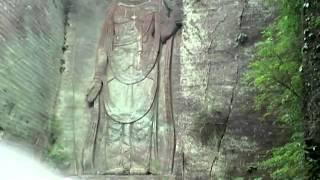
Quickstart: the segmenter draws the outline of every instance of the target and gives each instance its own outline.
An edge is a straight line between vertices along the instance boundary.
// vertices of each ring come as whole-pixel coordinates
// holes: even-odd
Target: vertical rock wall
[[[62,48],[64,40],[64,27],[63,6],[61,2],[57,0],[1,0],[0,3],[0,130],[3,138],[10,141],[19,142],[29,145],[39,150],[43,150],[48,143],[49,131],[49,122],[53,117],[53,109],[57,92],[60,82],[60,60],[62,56]]]
[[[275,138],[282,133],[277,127],[267,122],[259,122],[260,115],[251,109],[253,94],[242,82],[241,77],[246,70],[248,62],[254,54],[254,45],[260,37],[260,31],[272,20],[273,11],[265,7],[262,0],[225,0],[217,1],[203,0],[197,1],[183,0],[185,18],[183,28],[176,40],[172,71],[174,110],[177,132],[177,148],[175,170],[178,179],[202,180],[215,179],[229,179],[261,176],[251,164],[257,161],[266,151],[278,143]],[[62,80],[61,89],[58,100],[57,119],[64,129],[56,145],[63,147],[63,153],[67,156],[66,163],[70,174],[76,174],[79,166],[80,149],[85,146],[84,141],[89,120],[89,114],[85,98],[86,91],[90,86],[94,71],[95,55],[99,34],[109,1],[96,0],[92,1],[79,0],[72,1],[69,15],[65,58],[66,62]]]
[[[106,8],[109,2],[100,0],[89,1],[85,0],[71,0],[70,4],[68,16],[66,40],[66,50],[64,55],[65,63],[65,70],[62,75],[61,90],[58,97],[57,104],[57,121],[62,130],[56,145],[58,147],[62,147],[59,156],[61,157],[65,157],[61,163],[65,164],[64,170],[68,169],[66,173],[73,174],[77,174],[80,167],[79,161],[86,136],[86,131],[89,125],[89,120],[90,116],[85,98],[87,91],[91,84],[93,77],[95,65],[95,59],[97,43],[106,12]]]
[[[172,72],[174,105],[177,133],[176,174],[178,179],[230,179],[244,177],[257,177],[261,175],[251,166],[267,150],[277,144],[276,137],[281,134],[280,129],[271,124],[258,122],[259,114],[251,110],[253,94],[242,82],[241,78],[254,51],[254,45],[260,37],[259,33],[272,19],[272,10],[265,8],[262,0],[223,0],[219,1],[201,0],[197,1],[183,0],[185,17],[183,29],[180,33],[180,37],[176,37]],[[65,157],[67,167],[73,175],[79,167],[79,149],[82,148],[89,117],[87,106],[84,100],[86,91],[90,84],[94,69],[95,51],[99,34],[109,1],[97,0],[93,1],[77,0],[72,1],[68,17],[65,52],[62,59],[62,50],[64,34],[63,4],[57,0],[32,0],[18,1],[5,0],[0,2],[0,75],[0,130],[5,139],[24,142],[42,150],[48,142],[50,120],[53,120],[53,112],[57,91],[60,85],[60,73],[63,73],[58,101],[56,120],[63,130],[56,145],[62,148],[61,156]]]
[[[259,114],[252,110],[253,103],[252,99],[254,95],[243,82],[242,77],[247,68],[248,63],[254,54],[254,44],[260,39],[260,31],[272,20],[273,11],[265,7],[262,0],[225,0],[217,1],[203,0],[197,1],[183,0],[185,17],[180,46],[180,51],[173,63],[174,105],[175,118],[177,123],[178,140],[177,149],[177,174],[184,179],[219,179],[252,178],[260,176],[253,165],[266,150],[278,143],[274,140],[279,130],[268,122],[259,122]]]

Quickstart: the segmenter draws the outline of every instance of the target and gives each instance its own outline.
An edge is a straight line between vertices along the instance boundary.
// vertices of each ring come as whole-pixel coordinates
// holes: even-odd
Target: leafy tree
[[[301,82],[302,56],[301,50],[302,44],[302,31],[301,14],[302,0],[270,0],[272,3],[277,5],[279,14],[275,21],[263,31],[263,40],[257,44],[256,54],[249,66],[249,70],[245,77],[247,83],[256,90],[257,94],[255,98],[255,104],[257,109],[264,109],[266,113],[263,117],[275,117],[278,123],[287,127],[291,130],[292,136],[287,144],[273,149],[270,153],[270,158],[260,163],[261,168],[272,170],[271,177],[274,179],[305,179],[308,166],[305,161],[304,152],[303,124],[302,105],[302,80]]]

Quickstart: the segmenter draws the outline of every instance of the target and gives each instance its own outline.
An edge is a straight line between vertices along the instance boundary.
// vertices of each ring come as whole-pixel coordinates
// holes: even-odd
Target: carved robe
[[[175,148],[175,137],[171,97],[170,65],[172,46],[172,37],[178,29],[180,23],[177,9],[173,10],[169,16],[162,2],[153,1],[134,4],[121,2],[114,2],[110,7],[103,27],[97,52],[96,70],[93,85],[89,91],[87,100],[91,107],[91,125],[88,131],[88,136],[82,151],[82,165],[84,172],[108,174],[169,174],[173,167]]]

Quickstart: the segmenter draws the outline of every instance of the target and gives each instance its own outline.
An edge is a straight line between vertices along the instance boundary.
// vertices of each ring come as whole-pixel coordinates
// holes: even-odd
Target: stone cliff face
[[[0,128],[2,136],[5,140],[24,142],[29,146],[34,147],[38,150],[44,150],[48,144],[49,130],[49,122],[53,117],[53,109],[60,82],[60,60],[62,56],[62,48],[64,40],[63,7],[60,1],[38,0],[17,1],[7,0],[1,0],[0,5],[0,63]]]
[[[262,1],[257,0],[239,1],[187,1],[183,1],[184,18],[184,25],[175,42],[172,76],[174,104],[174,110],[177,132],[177,149],[175,170],[178,177],[186,179],[228,179],[238,177],[254,177],[256,174],[251,164],[260,158],[263,153],[277,143],[274,139],[280,130],[268,123],[258,122],[259,114],[251,110],[253,93],[242,83],[241,78],[246,69],[248,63],[254,52],[254,45],[260,37],[260,31],[272,20],[273,11],[265,7]],[[79,148],[83,146],[85,129],[88,125],[89,114],[84,100],[86,91],[89,87],[94,72],[95,52],[100,29],[108,3],[97,0],[93,2],[78,1],[73,4],[69,16],[70,25],[67,37],[68,50],[66,54],[66,64],[59,101],[58,112],[58,118],[65,128],[61,144],[72,145],[66,152],[71,158],[76,169],[80,166],[78,160],[80,155]]]
[[[276,138],[282,131],[270,123],[258,121],[260,114],[251,110],[253,93],[245,86],[241,79],[254,52],[254,44],[260,39],[260,32],[273,18],[273,11],[265,7],[262,0],[223,0],[219,1],[201,0],[197,1],[183,0],[184,23],[175,40],[172,65],[173,107],[177,133],[177,151],[175,161],[175,173],[178,179],[230,179],[244,177],[257,177],[261,175],[252,164],[263,157],[268,149],[278,144]],[[66,28],[66,41],[64,47],[63,8],[58,1],[30,1],[17,4],[8,1],[0,2],[0,12],[5,21],[0,22],[0,41],[1,61],[0,94],[1,104],[0,124],[8,139],[17,138],[29,143],[41,146],[47,144],[49,123],[57,89],[61,86],[57,101],[55,121],[62,129],[55,146],[63,147],[60,152],[64,158],[63,163],[69,174],[77,174],[80,167],[79,160],[84,141],[86,129],[89,125],[89,112],[84,98],[93,77],[97,43],[109,1],[96,0],[90,1],[81,0],[69,1]],[[65,52],[61,62],[61,47]],[[60,72],[62,76],[60,85]]]
[[[85,96],[93,78],[97,44],[105,14],[106,8],[108,3],[105,1],[73,1],[70,5],[70,10],[67,15],[68,19],[68,23],[66,38],[66,50],[64,56],[66,60],[65,69],[61,84],[61,90],[58,97],[57,104],[57,121],[62,128],[62,133],[57,143],[59,145],[63,146],[62,156],[68,157],[63,163],[67,165],[70,174],[77,174],[80,167],[80,162],[81,148],[83,148],[86,137],[86,131],[89,124],[90,115],[87,104],[85,101]]]
[[[180,51],[176,53],[176,58],[173,62],[174,106],[175,118],[177,123],[178,141],[178,153],[179,161],[177,166],[184,179],[232,179],[238,177],[257,177],[260,172],[254,172],[253,162],[260,159],[261,153],[270,148],[277,143],[274,139],[279,130],[270,124],[259,122],[259,114],[252,110],[252,99],[254,94],[245,85],[241,79],[247,68],[248,62],[254,54],[254,44],[260,39],[260,31],[273,19],[273,10],[265,7],[262,1],[257,0],[221,1],[192,1],[184,0],[185,19],[180,42]]]

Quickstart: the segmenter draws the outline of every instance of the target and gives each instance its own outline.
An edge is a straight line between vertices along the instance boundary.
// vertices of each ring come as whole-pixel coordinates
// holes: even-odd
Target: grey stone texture
[[[57,119],[63,129],[63,133],[57,144],[65,147],[63,154],[68,157],[70,174],[76,174],[80,173],[82,161],[82,150],[90,145],[86,143],[88,127],[90,127],[90,114],[87,102],[85,100],[87,91],[91,86],[95,70],[97,43],[99,38],[103,23],[106,17],[106,11],[109,4],[107,1],[95,1],[91,2],[81,1],[72,1],[68,18],[68,25],[66,39],[68,48],[65,53],[66,64],[65,65],[66,69],[63,74],[61,89],[58,100],[57,113]],[[160,158],[164,167],[161,165],[161,171],[170,171],[170,164],[171,158],[166,158],[166,156],[171,157],[173,144],[173,136],[167,137],[170,133],[162,133],[169,131],[167,123],[159,122],[159,124],[163,123],[164,125],[158,128],[159,139],[158,143],[160,147],[158,153],[162,154]],[[166,76],[164,73],[164,59],[161,57],[159,68],[161,78],[158,83],[160,84],[159,95],[161,98],[159,102],[160,111],[159,116],[164,117],[165,112],[161,110],[166,108],[162,105],[165,103],[163,94],[164,92],[163,80]],[[109,157],[116,160],[107,163],[117,167],[117,161],[127,157],[118,158],[121,148],[113,150],[114,154],[107,153]],[[122,135],[114,129],[113,139]],[[135,156],[147,157],[149,152],[145,150],[145,153],[139,155],[135,154]],[[157,76],[158,69],[154,69],[151,74]],[[106,169],[101,168],[102,164],[96,171],[106,171]],[[104,157],[96,157],[97,161],[101,161]],[[156,163],[150,162],[152,166],[160,166]],[[142,138],[141,142],[151,143]],[[138,128],[140,122],[135,124]],[[144,144],[139,147],[146,146],[148,145]],[[171,148],[171,150],[166,150],[166,148]],[[125,164],[130,164],[130,162],[125,162]],[[129,155],[122,153],[123,156]],[[163,49],[163,55],[166,53]],[[105,146],[100,144],[101,148]],[[101,138],[106,140],[106,137]],[[140,97],[133,97],[140,99]],[[164,145],[166,147],[161,149]],[[139,105],[139,103],[133,102]],[[144,92],[139,93],[143,94]],[[107,151],[102,149],[100,150]]]
[[[260,177],[259,172],[251,171],[250,168],[260,157],[268,149],[278,142],[274,139],[280,130],[270,123],[258,121],[260,115],[252,110],[253,103],[252,99],[254,95],[243,82],[242,78],[247,68],[248,63],[254,54],[254,46],[260,37],[260,32],[273,18],[273,10],[265,7],[262,0],[231,0],[211,1],[207,0],[193,1],[185,0],[183,3],[185,16],[180,45],[180,52],[176,54],[176,59],[173,63],[174,105],[175,118],[178,135],[177,148],[177,174],[180,174],[180,179],[233,179],[238,177],[249,178]]]
[[[254,170],[253,163],[265,156],[267,150],[282,142],[283,130],[268,122],[259,121],[261,114],[252,110],[254,93],[241,81],[241,79],[254,52],[255,43],[260,39],[260,32],[273,18],[274,11],[265,7],[262,0],[183,0],[184,23],[175,40],[172,66],[173,106],[177,139],[175,161],[175,179],[195,180],[249,178],[264,176],[262,172]],[[0,125],[4,131],[4,137],[9,140],[19,140],[43,150],[47,144],[55,101],[57,101],[56,112],[53,120],[63,129],[55,145],[62,148],[59,152],[61,156],[66,157],[62,163],[66,174],[73,175],[79,174],[80,164],[80,150],[83,146],[90,117],[85,96],[93,78],[97,43],[105,14],[110,1],[100,0],[75,0],[69,1],[66,27],[65,46],[63,44],[64,33],[63,22],[63,7],[60,1],[38,0],[15,1],[4,0],[0,1],[0,57],[1,61],[0,70]],[[100,179],[127,178],[119,175],[119,177],[96,177]],[[152,176],[135,176],[134,179],[147,179]],[[57,99],[54,98],[61,87]],[[63,57],[61,47],[65,50]]]
[[[122,4],[114,2],[108,9],[108,15],[105,19],[105,24],[100,36],[99,41],[94,79],[87,98],[87,102],[92,104],[90,108],[91,119],[81,155],[82,167],[86,173],[89,169],[109,174],[166,174],[171,171],[173,163],[174,144],[171,95],[171,85],[168,73],[171,58],[172,44],[171,39],[165,42],[160,40],[167,38],[172,38],[179,27],[176,23],[178,17],[177,13],[181,11],[177,8],[172,12],[173,16],[169,18],[165,7],[159,1],[143,3],[145,1],[138,1],[139,5],[132,7],[133,3]]]
[[[23,143],[27,147],[34,147],[31,149],[41,152],[48,147],[48,140],[50,133],[49,128],[54,112],[53,112],[56,97],[60,83],[60,60],[62,56],[62,48],[64,41],[64,27],[63,6],[60,1],[44,0],[1,0],[0,3],[0,128],[2,139],[6,141]]]
[[[258,121],[260,115],[251,109],[252,105],[253,92],[245,86],[241,80],[242,75],[246,71],[248,62],[254,53],[254,45],[260,37],[260,31],[273,19],[273,11],[264,6],[263,1],[255,0],[191,1],[183,0],[184,20],[183,27],[175,41],[175,45],[172,72],[173,95],[174,99],[173,103],[177,137],[177,145],[175,169],[176,179],[231,179],[237,177],[252,177],[259,176],[259,172],[248,173],[251,165],[263,155],[265,151],[278,143],[274,139],[282,131],[270,123]],[[90,85],[94,71],[95,53],[100,30],[108,2],[98,0],[90,2],[80,1],[73,1],[69,19],[70,27],[68,28],[67,41],[69,48],[66,54],[66,70],[64,74],[60,96],[57,116],[65,128],[64,133],[60,142],[69,146],[66,150],[72,160],[70,174],[76,173],[79,166],[79,150],[84,142],[84,135],[88,124],[89,114],[84,100],[86,92]],[[203,113],[207,118],[198,119]]]
[[[97,44],[98,40],[106,12],[107,1],[85,1],[78,0],[76,1],[71,1],[68,14],[67,13],[68,20],[67,24],[66,43],[67,48],[64,54],[65,66],[61,83],[61,90],[58,97],[56,113],[57,121],[62,128],[62,132],[55,146],[62,146],[61,156],[68,157],[63,164],[66,164],[67,174],[78,174],[80,169],[80,153],[86,138],[86,131],[90,121],[89,109],[85,100],[86,94],[91,84],[95,68],[95,59]]]

